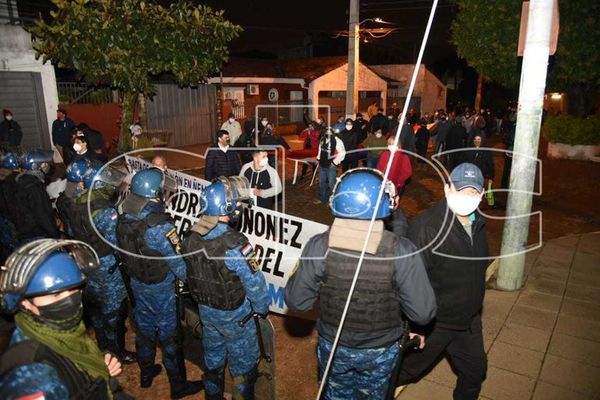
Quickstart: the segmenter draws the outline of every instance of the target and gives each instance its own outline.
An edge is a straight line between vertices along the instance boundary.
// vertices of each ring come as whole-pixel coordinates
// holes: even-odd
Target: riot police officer
[[[10,151],[0,153],[0,243],[2,247],[0,251],[0,263],[3,263],[16,247],[18,242],[17,233],[16,228],[9,218],[11,208],[14,207],[14,196],[16,184],[15,179],[19,172],[20,168],[17,155]]]
[[[119,360],[109,354],[103,354],[87,334],[82,319],[81,289],[85,282],[84,272],[91,271],[97,267],[98,261],[91,247],[81,242],[68,240],[40,239],[22,246],[10,256],[0,274],[0,298],[3,312],[15,313],[16,328],[12,336],[11,344],[0,360],[0,399],[43,398],[49,400],[68,399],[111,399],[109,378],[122,372]]]
[[[160,373],[160,365],[154,363],[157,343],[161,348],[163,361],[171,387],[171,397],[177,399],[199,392],[203,387],[202,381],[187,381],[184,360],[178,341],[176,303],[174,282],[176,277],[184,282],[186,275],[186,265],[183,259],[178,257],[175,249],[179,244],[177,232],[169,216],[165,211],[162,199],[165,176],[159,168],[149,168],[136,173],[131,180],[130,192],[122,204],[123,214],[119,216],[116,230],[118,245],[122,253],[135,301],[134,316],[136,327],[136,350],[141,373],[140,387],[146,388],[151,386],[154,377]]]
[[[60,234],[56,222],[55,213],[48,195],[45,189],[46,174],[50,171],[50,155],[40,151],[32,151],[24,154],[21,161],[22,172],[15,177],[16,185],[12,211],[9,215],[9,219],[13,222],[17,230],[20,242],[23,243],[40,238],[59,238]]]
[[[296,270],[286,284],[285,301],[291,310],[304,312],[311,309],[318,297],[320,306],[317,327],[319,337],[317,353],[321,378],[325,369],[345,305],[373,214],[376,220],[366,248],[366,253],[350,304],[324,393],[326,399],[383,399],[399,353],[398,341],[403,334],[403,316],[419,324],[426,324],[434,317],[436,309],[434,294],[421,259],[415,254],[416,248],[410,241],[385,230],[382,219],[389,216],[394,204],[395,190],[393,184],[385,182],[385,191],[378,208],[375,208],[384,176],[379,171],[363,168],[346,171],[337,183],[330,199],[330,206],[335,219],[329,230],[311,238],[304,248]]]
[[[80,240],[92,246],[100,258],[99,268],[88,275],[88,283],[85,291],[86,303],[90,310],[91,318],[99,347],[116,355],[124,364],[136,362],[135,354],[125,350],[125,321],[128,315],[127,291],[111,244],[116,245],[116,229],[118,213],[114,206],[113,197],[125,174],[109,166],[103,169],[100,163],[93,164],[82,158],[72,162],[67,168],[68,189],[60,195],[57,204],[69,234],[75,239]],[[76,185],[74,191],[67,195],[72,184]],[[88,211],[88,198],[91,215],[93,226]]]
[[[188,283],[191,295],[199,303],[199,313],[203,326],[203,336],[204,358],[207,369],[204,375],[206,398],[210,400],[222,400],[224,388],[224,371],[226,360],[233,379],[233,399],[253,399],[257,372],[258,347],[256,327],[253,323],[239,324],[245,317],[255,312],[264,316],[268,311],[269,301],[265,280],[254,257],[253,249],[244,236],[227,225],[241,213],[241,201],[248,198],[251,189],[245,177],[220,177],[203,191],[200,201],[203,213],[182,243],[183,254],[192,254],[186,258]]]

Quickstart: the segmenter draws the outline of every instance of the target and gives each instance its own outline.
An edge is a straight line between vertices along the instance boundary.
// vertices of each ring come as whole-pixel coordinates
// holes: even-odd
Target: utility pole
[[[358,112],[358,87],[359,81],[358,77],[359,71],[359,31],[360,27],[359,22],[359,0],[350,0],[349,19],[348,59],[348,71],[346,97],[346,118],[354,118],[356,113]]]
[[[502,290],[516,290],[522,287],[526,248],[529,230],[530,217],[510,218],[531,213],[532,197],[535,179],[544,93],[545,91],[553,11],[555,0],[530,0],[529,13],[525,46],[522,67],[513,160],[510,181],[505,225],[502,239],[501,256],[505,254],[514,254],[500,259],[497,283],[497,287]]]

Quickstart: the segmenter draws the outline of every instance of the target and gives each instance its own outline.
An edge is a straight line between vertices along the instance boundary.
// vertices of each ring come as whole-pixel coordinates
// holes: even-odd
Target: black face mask
[[[82,298],[81,290],[54,303],[43,306],[37,306],[40,314],[37,318],[42,322],[62,330],[69,330],[74,328],[79,325],[83,315]]]

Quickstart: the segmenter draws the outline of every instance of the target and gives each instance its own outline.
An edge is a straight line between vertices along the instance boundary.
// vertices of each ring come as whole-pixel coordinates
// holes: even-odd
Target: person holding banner
[[[335,219],[330,229],[311,238],[304,248],[295,270],[289,279],[285,291],[285,301],[290,310],[304,312],[311,310],[319,298],[319,318],[316,325],[319,335],[317,354],[321,379],[325,370],[338,329],[342,329],[339,343],[325,388],[325,398],[330,400],[385,399],[389,381],[400,354],[399,341],[404,333],[404,317],[418,324],[428,324],[434,317],[437,309],[434,293],[417,249],[408,239],[399,237],[384,229],[383,218],[388,217],[394,207],[395,189],[391,182],[383,182],[383,174],[373,169],[359,168],[348,171],[341,176],[330,199],[330,206]],[[340,328],[340,323],[360,254],[367,239],[365,256],[344,324]],[[375,208],[382,183],[386,186],[380,204]],[[369,227],[374,214],[376,220],[368,237]],[[420,348],[424,348],[424,341],[420,340]]]
[[[188,283],[191,295],[199,305],[199,313],[203,326],[204,361],[207,368],[204,375],[206,400],[219,400],[223,398],[225,378],[224,371],[226,361],[233,378],[233,399],[254,399],[254,388],[258,375],[257,362],[258,348],[256,323],[244,323],[254,314],[266,316],[270,302],[264,276],[261,272],[252,247],[245,236],[229,226],[238,216],[241,211],[241,201],[249,198],[250,186],[245,177],[220,177],[203,191],[200,200],[202,214],[182,243],[182,253],[191,255],[186,257]]]
[[[154,364],[157,344],[161,347],[163,364],[167,372],[171,389],[171,398],[178,399],[199,392],[203,387],[202,381],[187,381],[184,361],[178,338],[179,334],[178,330],[175,289],[175,277],[182,281],[186,281],[186,265],[183,259],[176,256],[179,245],[179,238],[170,216],[166,213],[162,202],[163,188],[165,179],[164,174],[160,169],[152,167],[137,172],[131,180],[130,192],[122,204],[123,214],[119,216],[116,230],[118,244],[121,249],[126,271],[130,278],[131,287],[135,301],[134,317],[136,325],[136,351],[141,374],[140,385],[144,389],[151,386],[154,378],[162,371],[160,365]]]
[[[320,169],[320,198],[314,202],[314,204],[326,203],[329,193],[333,191],[337,174],[338,167],[345,158],[346,153],[343,141],[335,136],[333,128],[328,127],[320,142],[319,150],[317,155],[317,159]]]
[[[240,176],[244,177],[249,181],[253,196],[256,200],[256,206],[274,210],[277,196],[282,192],[282,186],[281,181],[277,172],[274,168],[269,165],[268,152],[260,149],[254,149],[252,153],[253,157],[253,161],[246,164],[241,168]]]

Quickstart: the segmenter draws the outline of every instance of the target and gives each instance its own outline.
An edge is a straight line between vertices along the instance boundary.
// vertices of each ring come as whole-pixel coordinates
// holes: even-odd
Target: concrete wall
[[[346,64],[334,70],[333,70],[314,80],[309,85],[308,95],[313,104],[318,105],[320,91],[346,91],[347,87],[348,65]],[[377,91],[381,93],[380,97],[381,103],[385,108],[387,94],[387,82],[374,72],[361,63],[359,70],[359,80],[358,91]],[[359,112],[366,113],[366,110],[359,110]]]
[[[36,60],[34,51],[31,45],[31,38],[29,33],[19,26],[7,25],[0,25],[0,71],[18,71],[39,72],[41,76],[44,97],[45,113],[47,120],[49,132],[51,132],[52,123],[56,117],[56,110],[58,106],[58,95],[54,67],[50,62],[42,63],[42,58]]]

